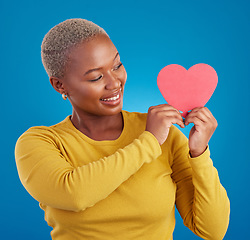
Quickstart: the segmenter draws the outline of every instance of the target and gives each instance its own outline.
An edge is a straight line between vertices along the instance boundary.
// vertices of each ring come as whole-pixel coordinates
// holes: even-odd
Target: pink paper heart
[[[189,111],[196,107],[201,107],[205,105],[208,101],[212,95],[217,85],[218,81],[218,77],[216,71],[210,66],[206,64],[201,63],[193,66],[187,70],[183,67],[177,64],[172,64],[165,67],[159,72],[157,79],[158,88],[168,104],[183,112],[182,115],[185,118]]]

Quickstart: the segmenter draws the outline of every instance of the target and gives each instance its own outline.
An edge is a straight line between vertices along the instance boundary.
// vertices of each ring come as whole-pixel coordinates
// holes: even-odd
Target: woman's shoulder
[[[65,128],[69,125],[70,117],[71,116],[67,116],[64,120],[56,124],[49,126],[33,126],[27,129],[19,138],[20,139],[28,137],[36,137],[51,138],[55,138],[58,132],[59,131]]]

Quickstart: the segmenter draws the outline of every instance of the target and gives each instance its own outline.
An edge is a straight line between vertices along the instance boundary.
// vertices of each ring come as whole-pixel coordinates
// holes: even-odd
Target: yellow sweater
[[[153,135],[145,130],[147,114],[123,112],[124,128],[119,138],[113,141],[96,141],[89,138],[75,128],[68,117],[62,122],[50,127],[33,127],[26,131],[19,139],[16,145],[16,161],[19,175],[22,183],[29,193],[40,203],[40,207],[45,211],[45,218],[48,224],[53,227],[51,234],[53,240],[171,240],[175,224],[174,210],[176,205],[182,217],[185,225],[202,238],[212,240],[218,240],[222,239],[227,229],[229,218],[229,201],[225,190],[220,183],[217,171],[213,166],[208,148],[200,157],[194,158],[189,157],[188,140],[175,126],[171,127],[168,138],[161,147]]]

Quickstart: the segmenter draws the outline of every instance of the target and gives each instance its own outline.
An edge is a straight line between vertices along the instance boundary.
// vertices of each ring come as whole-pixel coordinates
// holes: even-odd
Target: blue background
[[[96,23],[105,29],[110,36],[119,51],[128,74],[128,78],[125,93],[124,110],[146,112],[149,106],[165,103],[156,85],[156,79],[159,72],[164,66],[173,63],[182,65],[187,69],[197,63],[206,63],[214,67],[219,77],[219,82],[214,94],[207,105],[217,120],[219,124],[210,142],[210,146],[214,163],[219,172],[221,181],[227,190],[231,203],[231,221],[225,239],[250,239],[249,224],[248,218],[250,212],[249,201],[249,162],[250,158],[247,149],[249,145],[249,89],[250,70],[249,66],[250,46],[250,7],[248,1],[200,1],[196,0],[164,1],[155,0],[151,2],[139,1],[75,1],[52,0],[34,1],[16,1],[0,1],[1,35],[0,39],[1,47],[1,161],[1,206],[0,231],[2,239],[50,239],[50,228],[43,219],[43,212],[36,201],[32,199],[20,183],[16,169],[14,157],[14,148],[17,138],[31,126],[42,125],[52,125],[62,120],[71,113],[71,106],[67,101],[63,101],[60,95],[53,90],[41,62],[40,53],[40,46],[43,38],[49,29],[60,22],[70,18],[85,18]],[[174,234],[175,239],[200,239],[184,226],[177,213],[177,224]],[[183,131],[188,136],[189,126]]]

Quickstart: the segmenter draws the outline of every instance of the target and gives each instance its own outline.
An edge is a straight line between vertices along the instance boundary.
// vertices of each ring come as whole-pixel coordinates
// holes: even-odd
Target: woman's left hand
[[[202,154],[206,149],[208,145],[208,143],[214,132],[217,126],[218,125],[216,120],[210,111],[205,107],[197,107],[192,110],[186,117],[184,122],[186,126],[190,123],[193,123],[194,125],[191,130],[189,136],[189,146],[191,157],[196,157]]]

